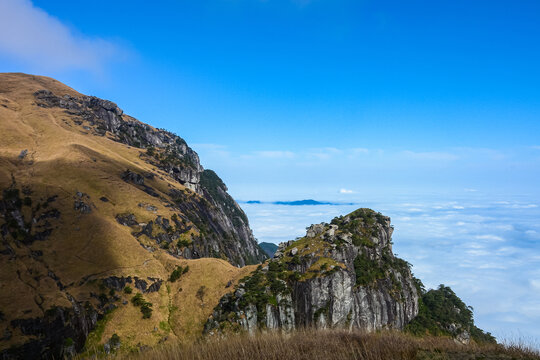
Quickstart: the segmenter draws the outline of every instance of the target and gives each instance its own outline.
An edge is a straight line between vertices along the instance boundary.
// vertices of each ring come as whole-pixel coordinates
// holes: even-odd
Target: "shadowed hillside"
[[[236,267],[263,262],[267,258],[254,239],[243,211],[227,193],[227,188],[215,173],[203,169],[195,152],[179,137],[166,131],[155,129],[128,116],[115,103],[84,95],[50,78],[20,74],[0,74],[0,236],[0,312],[0,351],[32,357],[41,353],[59,356],[73,353],[84,348],[87,336],[97,344],[104,343],[114,330],[126,344],[152,345],[173,339],[189,339],[200,334],[203,323],[220,297],[235,280],[250,271],[249,267],[240,269]],[[130,299],[141,292],[152,315],[142,321],[143,312]],[[168,281],[177,266],[190,267],[180,281]],[[198,289],[204,286],[207,290],[202,301],[195,297]]]

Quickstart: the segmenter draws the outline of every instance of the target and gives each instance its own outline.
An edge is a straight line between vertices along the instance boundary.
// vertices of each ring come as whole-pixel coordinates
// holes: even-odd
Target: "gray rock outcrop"
[[[408,263],[395,257],[392,252],[390,219],[368,209],[360,209],[344,217],[334,219],[331,224],[316,224],[307,229],[307,236],[298,240],[281,244],[275,256],[267,266],[262,266],[237,287],[236,291],[223,297],[205,327],[205,332],[214,334],[230,329],[235,330],[280,329],[287,330],[310,326],[321,328],[357,328],[372,331],[384,328],[403,329],[418,313],[418,291]]]
[[[268,258],[264,251],[258,246],[250,228],[247,217],[240,207],[228,193],[226,185],[213,171],[203,169],[196,152],[191,149],[181,137],[162,129],[156,129],[125,114],[115,103],[92,96],[59,96],[48,90],[39,90],[33,94],[38,106],[49,108],[61,108],[74,118],[74,122],[97,136],[106,136],[115,141],[144,150],[140,155],[141,159],[163,171],[171,178],[185,187],[186,191],[171,191],[168,195],[174,202],[173,206],[187,216],[184,220],[193,223],[201,234],[175,254],[187,258],[212,257],[225,257],[233,264],[241,266],[259,263]],[[164,198],[152,185],[153,173],[142,174],[128,168],[120,175],[122,179],[152,196],[158,198]],[[92,206],[81,199],[77,199],[73,207],[85,215],[92,211]],[[178,239],[178,234],[170,234],[156,240],[159,245],[163,240],[169,243]],[[136,225],[133,219],[117,218],[120,223],[129,226]],[[186,225],[177,223],[177,228],[186,229]]]

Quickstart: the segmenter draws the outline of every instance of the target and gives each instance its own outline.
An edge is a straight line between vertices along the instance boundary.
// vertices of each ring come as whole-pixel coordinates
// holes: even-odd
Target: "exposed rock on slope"
[[[258,263],[265,259],[266,255],[257,245],[249,228],[247,217],[239,206],[227,192],[227,188],[220,178],[212,170],[204,170],[200,164],[198,155],[188,146],[184,140],[176,135],[164,130],[155,129],[128,116],[113,102],[89,96],[56,95],[49,90],[39,90],[34,93],[37,106],[48,108],[62,108],[70,115],[74,123],[80,125],[93,135],[105,136],[112,140],[134,147],[145,149],[140,158],[164,172],[172,179],[199,195],[191,197],[189,191],[179,191],[173,188],[168,194],[178,208],[184,211],[188,221],[194,222],[202,235],[180,254],[188,258],[223,256],[233,263],[241,266]],[[147,193],[155,197],[161,196],[145,183],[145,179],[153,179],[157,174],[152,172],[142,175],[127,169],[122,176],[124,180],[139,186]],[[166,242],[172,243],[179,236],[174,236]]]
[[[360,209],[346,216],[333,219],[331,224],[312,225],[304,238],[281,244],[273,259],[264,267],[260,266],[253,274],[242,280],[234,292],[223,297],[205,327],[206,332],[213,333],[222,331],[243,329],[251,331],[261,328],[281,328],[287,330],[304,326],[358,328],[369,330],[385,328],[403,329],[418,313],[418,283],[411,273],[409,264],[393,255],[391,237],[393,231],[389,218],[368,209]]]
[[[230,196],[225,185],[213,171],[203,169],[199,161],[198,155],[189,147],[183,139],[167,131],[153,128],[127,115],[113,102],[90,96],[55,93],[47,89],[34,91],[35,105],[44,108],[62,108],[74,126],[92,135],[104,137],[129,146],[144,149],[139,155],[140,159],[160,170],[141,173],[131,169],[125,170],[122,174],[122,179],[138,187],[148,194],[161,200],[172,201],[168,206],[176,207],[186,212],[186,222],[192,222],[201,236],[195,239],[189,249],[181,254],[185,257],[224,257],[233,263],[241,266],[260,262],[265,259],[265,255],[257,245],[249,228],[247,218],[239,206]],[[171,180],[183,185],[184,189],[170,188],[168,192],[161,194],[146,183],[157,177],[162,177],[164,173]],[[81,207],[81,212],[92,210],[88,207],[84,207],[82,202],[77,202]],[[170,243],[177,239],[176,235],[167,241]]]
[[[86,124],[83,129],[89,131],[94,135],[105,136],[115,141],[131,146],[144,149],[151,149],[145,160],[168,173],[172,178],[193,191],[201,193],[199,183],[202,170],[198,156],[192,149],[188,147],[185,141],[176,135],[164,130],[155,129],[127,115],[113,102],[90,96],[55,95],[51,90],[37,90],[34,94],[37,106],[48,108],[58,108],[65,109],[66,113],[72,116],[73,121],[78,125]],[[162,149],[162,152],[154,151],[154,148]]]
[[[86,346],[103,346],[114,333],[120,336],[123,346],[152,345],[165,339],[176,340],[199,334],[209,313],[226,290],[224,285],[250,270],[235,267],[262,262],[267,257],[255,242],[244,213],[227,193],[225,185],[214,173],[203,169],[195,152],[178,136],[142,123],[128,116],[115,103],[80,94],[53,79],[22,74],[0,74],[0,261],[0,351],[0,357],[55,358],[81,350]],[[187,288],[182,281],[212,287],[205,298],[207,307],[187,313],[185,308],[198,289]],[[142,321],[139,309],[131,305],[130,298],[140,292],[148,304],[154,303],[152,316]],[[166,282],[176,265],[192,261],[191,272],[173,285]],[[131,286],[132,296],[121,288]],[[190,317],[189,323],[179,316]],[[186,260],[205,257],[214,259]]]

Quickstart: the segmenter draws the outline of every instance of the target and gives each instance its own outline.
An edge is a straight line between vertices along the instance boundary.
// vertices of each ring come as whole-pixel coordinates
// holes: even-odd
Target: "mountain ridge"
[[[5,358],[51,358],[98,355],[118,351],[132,352],[165,343],[193,343],[205,334],[224,334],[227,330],[254,331],[272,329],[288,331],[306,326],[376,330],[384,328],[406,329],[409,324],[412,331],[449,334],[464,341],[467,330],[483,337],[481,330],[473,327],[472,312],[446,317],[437,312],[438,302],[463,307],[451,291],[424,293],[420,282],[413,277],[408,263],[393,256],[391,237],[393,230],[388,217],[365,208],[326,223],[311,225],[303,238],[281,244],[270,261],[253,236],[246,214],[228,193],[227,186],[214,171],[202,167],[198,156],[179,135],[154,128],[127,115],[113,102],[79,93],[51,78],[23,74],[0,74],[0,205],[0,357]],[[280,203],[293,206],[325,204],[314,199]]]
[[[113,102],[83,95],[53,79],[25,74],[0,74],[0,129],[3,140],[0,144],[0,285],[1,335],[0,352],[9,358],[21,353],[23,357],[62,357],[81,351],[90,340],[101,346],[107,339],[88,335],[103,327],[102,336],[112,336],[110,324],[116,324],[115,331],[126,343],[152,346],[165,339],[194,339],[202,330],[202,320],[208,317],[210,309],[197,304],[195,283],[190,289],[169,281],[170,275],[178,266],[189,267],[190,271],[183,275],[184,283],[197,279],[201,286],[206,286],[205,303],[213,304],[240,275],[250,271],[250,267],[236,267],[263,262],[267,257],[257,245],[244,213],[228,194],[225,184],[200,166],[198,155],[180,138],[169,132],[153,128],[127,115]],[[152,316],[136,325],[127,319],[141,319],[140,309],[130,304],[132,295],[124,292],[118,283],[142,295]],[[201,177],[214,179],[201,185]]]

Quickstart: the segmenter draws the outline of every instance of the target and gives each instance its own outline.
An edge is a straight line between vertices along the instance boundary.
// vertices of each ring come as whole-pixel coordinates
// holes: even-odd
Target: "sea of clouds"
[[[304,235],[306,227],[313,223],[328,222],[335,216],[346,214],[360,207],[369,207],[391,217],[394,227],[394,253],[413,264],[413,273],[422,280],[427,288],[434,288],[441,284],[449,285],[467,305],[473,306],[476,325],[495,335],[500,340],[520,340],[538,346],[540,337],[540,247],[540,202],[525,197],[489,196],[470,190],[460,197],[447,196],[443,201],[439,193],[431,199],[425,196],[420,201],[418,196],[402,196],[383,201],[377,199],[358,201],[353,205],[317,205],[295,206],[264,204],[241,204],[250,219],[251,227],[259,241],[278,243]]]

